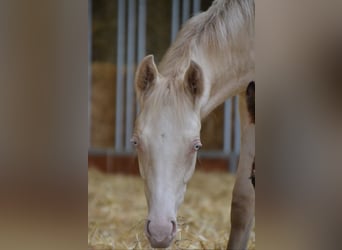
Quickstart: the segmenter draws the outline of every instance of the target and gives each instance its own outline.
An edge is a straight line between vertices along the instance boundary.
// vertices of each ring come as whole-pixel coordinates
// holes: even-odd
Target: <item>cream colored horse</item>
[[[194,171],[197,153],[201,146],[200,136],[201,122],[207,115],[228,98],[240,94],[241,140],[240,158],[233,195],[231,214],[231,229],[228,249],[245,249],[254,217],[254,190],[250,180],[251,170],[255,155],[254,136],[254,125],[250,125],[245,98],[245,91],[249,82],[254,79],[254,54],[253,50],[254,30],[254,1],[248,0],[216,0],[208,10],[192,18],[185,24],[172,45],[157,68],[152,55],[146,56],[140,64],[136,72],[135,87],[136,93],[140,106],[140,112],[136,121],[132,144],[137,148],[140,172],[145,184],[145,191],[148,207],[148,215],[146,223],[146,234],[152,247],[169,247],[176,234],[177,225],[176,218],[178,209],[183,200],[186,189],[186,185]]]

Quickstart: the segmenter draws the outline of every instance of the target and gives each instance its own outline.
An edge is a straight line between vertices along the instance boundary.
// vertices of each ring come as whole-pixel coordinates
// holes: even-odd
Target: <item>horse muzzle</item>
[[[177,224],[175,220],[160,220],[154,219],[156,220],[148,220],[146,223],[145,231],[146,235],[149,240],[150,243],[153,248],[165,248],[169,247],[175,237],[177,229]]]

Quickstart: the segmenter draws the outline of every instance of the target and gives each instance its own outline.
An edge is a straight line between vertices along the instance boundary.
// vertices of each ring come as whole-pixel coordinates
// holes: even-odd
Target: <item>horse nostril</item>
[[[176,235],[177,227],[176,221],[174,220],[160,220],[157,219],[153,220],[148,220],[146,221],[145,232],[146,236],[147,236],[150,243],[153,248],[164,248],[169,247],[169,246]]]
[[[172,231],[171,235],[175,235],[176,233],[177,226],[176,221],[173,220],[171,221],[172,225]]]
[[[150,235],[151,237],[151,231],[150,233],[149,226],[151,221],[149,219],[146,224],[146,230],[149,236]]]

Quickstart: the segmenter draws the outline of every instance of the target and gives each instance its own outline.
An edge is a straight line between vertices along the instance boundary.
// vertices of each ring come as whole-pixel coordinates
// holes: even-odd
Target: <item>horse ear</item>
[[[141,103],[143,99],[150,91],[151,91],[156,82],[158,71],[156,66],[154,62],[154,58],[153,55],[149,55],[145,57],[144,57],[137,70],[135,80],[135,89],[137,96]]]
[[[204,89],[204,84],[203,73],[201,67],[195,62],[191,60],[188,68],[185,74],[185,80],[186,88],[190,94],[193,99],[194,104],[198,98],[202,96]]]

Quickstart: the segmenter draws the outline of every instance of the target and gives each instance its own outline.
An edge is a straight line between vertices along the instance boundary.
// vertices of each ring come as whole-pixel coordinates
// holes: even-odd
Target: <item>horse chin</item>
[[[149,237],[148,237],[150,244],[152,248],[168,248],[171,244],[173,241],[174,237],[171,238],[171,237],[160,242],[153,239]]]

